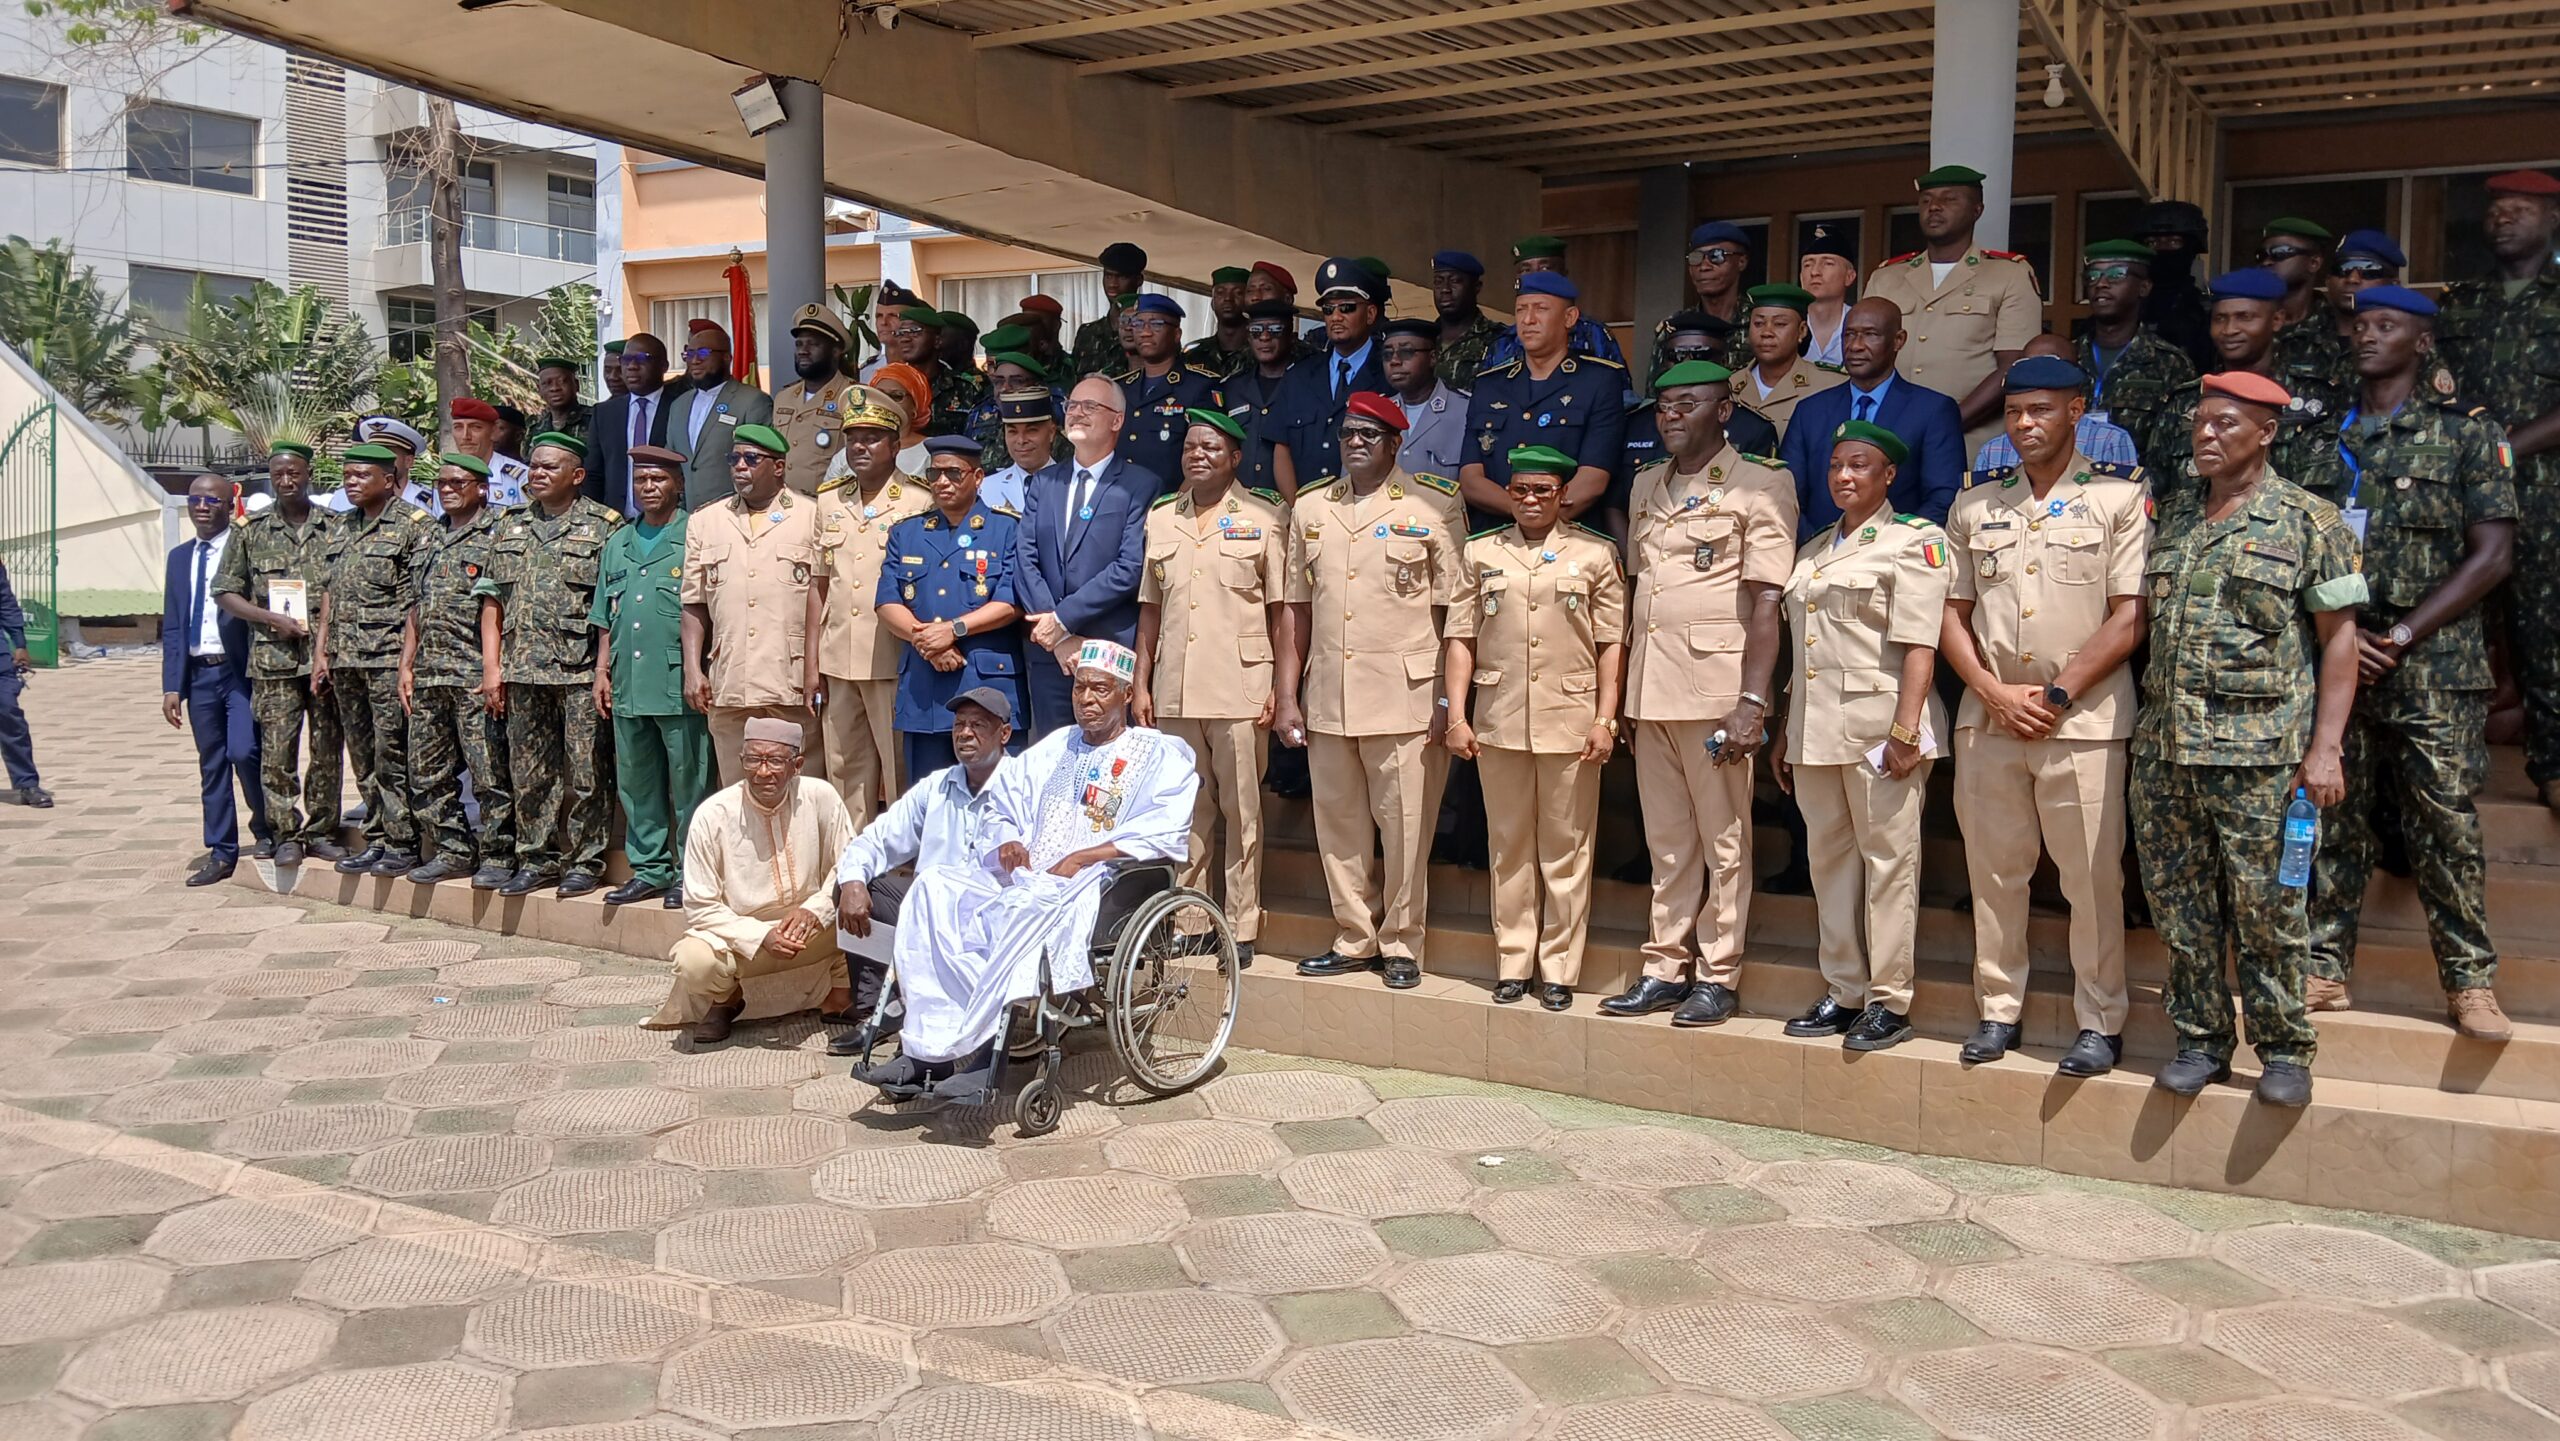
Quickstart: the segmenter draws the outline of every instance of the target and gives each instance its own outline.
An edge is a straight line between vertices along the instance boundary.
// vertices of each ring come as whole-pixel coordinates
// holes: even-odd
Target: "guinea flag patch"
[[[2497,451],[2499,462],[2504,467],[2512,469],[2514,465],[2514,460],[2511,443],[2503,438],[2497,444]]]
[[[1937,540],[1924,541],[1922,549],[1923,559],[1930,568],[1937,569],[1946,568],[1948,557],[1947,547],[1944,542]]]

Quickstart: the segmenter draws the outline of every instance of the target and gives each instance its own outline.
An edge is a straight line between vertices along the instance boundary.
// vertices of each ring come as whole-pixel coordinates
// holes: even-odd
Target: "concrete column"
[[[1685,165],[1656,166],[1639,173],[1638,184],[1633,326],[1626,349],[1631,383],[1640,390],[1649,389],[1653,330],[1662,319],[1684,308],[1689,300],[1685,269],[1690,203],[1690,171]]]
[[[1937,0],[1934,15],[1934,58],[1930,150],[1930,165],[1965,164],[1984,172],[1984,213],[1975,238],[1985,248],[2007,249],[2012,187],[2016,84],[2019,60],[2019,0]]]
[[[596,244],[595,284],[599,293],[596,342],[599,354],[604,343],[645,328],[646,315],[630,316],[630,299],[624,271],[621,235],[625,153],[620,144],[601,140],[595,146]],[[600,398],[607,394],[598,381],[587,386],[588,394]]]
[[[766,388],[778,387],[793,375],[790,323],[801,306],[824,298],[825,193],[823,161],[823,95],[815,83],[794,79],[777,79],[776,84],[787,119],[764,135],[768,313],[763,340]]]

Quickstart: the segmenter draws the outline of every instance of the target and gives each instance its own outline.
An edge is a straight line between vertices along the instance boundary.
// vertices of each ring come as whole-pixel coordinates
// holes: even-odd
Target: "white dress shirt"
[[[953,765],[911,786],[846,847],[836,869],[838,885],[864,884],[911,862],[919,872],[948,867],[975,868],[989,848],[983,841],[993,821],[994,773],[986,786],[973,793],[968,787],[966,766]],[[999,761],[998,769],[1016,762],[1008,758]]]
[[[232,531],[227,528],[208,542],[200,538],[188,545],[188,563],[195,597],[191,604],[191,613],[200,607],[200,617],[196,633],[190,640],[189,654],[196,657],[221,657],[224,650],[218,626],[220,611],[212,598],[211,585],[220,570]]]

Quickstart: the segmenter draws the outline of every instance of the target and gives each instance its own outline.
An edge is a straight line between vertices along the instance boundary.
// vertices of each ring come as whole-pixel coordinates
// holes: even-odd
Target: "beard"
[[[839,372],[839,360],[831,356],[802,360],[795,359],[795,371],[803,381],[813,385],[825,382]]]

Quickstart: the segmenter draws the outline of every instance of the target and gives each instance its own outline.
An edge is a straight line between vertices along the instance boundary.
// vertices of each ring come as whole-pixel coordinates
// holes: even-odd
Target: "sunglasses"
[[[2092,282],[2107,280],[2128,279],[2134,274],[2133,267],[2122,264],[2085,266],[2083,273],[2085,279]]]
[[[1343,424],[1339,433],[1343,439],[1359,439],[1371,441],[1380,441],[1385,439],[1389,433],[1384,427],[1369,423]]]
[[[1246,327],[1248,335],[1265,337],[1284,336],[1289,333],[1289,327],[1283,322],[1255,322]]]
[[[232,502],[223,498],[189,496],[186,500],[186,505],[189,510],[218,510],[228,508]]]
[[[735,467],[742,464],[751,466],[768,461],[779,463],[780,457],[774,456],[760,450],[744,449],[733,449],[728,456],[728,465]]]
[[[2366,259],[2354,259],[2338,262],[2334,268],[2339,275],[2375,278],[2388,278],[2396,274],[2396,269],[2381,261]]]
[[[1703,400],[1660,400],[1655,404],[1658,417],[1677,419],[1685,417],[1708,407],[1710,402]]]
[[[1506,487],[1509,493],[1519,499],[1536,500],[1553,498],[1561,493],[1562,486],[1552,483],[1524,483],[1516,480]]]
[[[1703,261],[1708,263],[1720,265],[1743,256],[1744,252],[1725,246],[1713,246],[1691,250],[1686,258],[1693,263]]]
[[[2263,264],[2272,264],[2315,253],[2310,247],[2286,245],[2262,247],[2258,254],[2259,261]]]
[[[929,466],[926,471],[928,481],[956,481],[967,478],[971,472],[969,468],[963,465]]]
[[[1429,343],[1412,340],[1408,340],[1398,344],[1391,344],[1383,350],[1386,356],[1401,359],[1419,358],[1432,354],[1436,348]]]
[[[1358,313],[1368,302],[1331,302],[1320,305],[1320,312],[1327,316],[1348,316]]]

